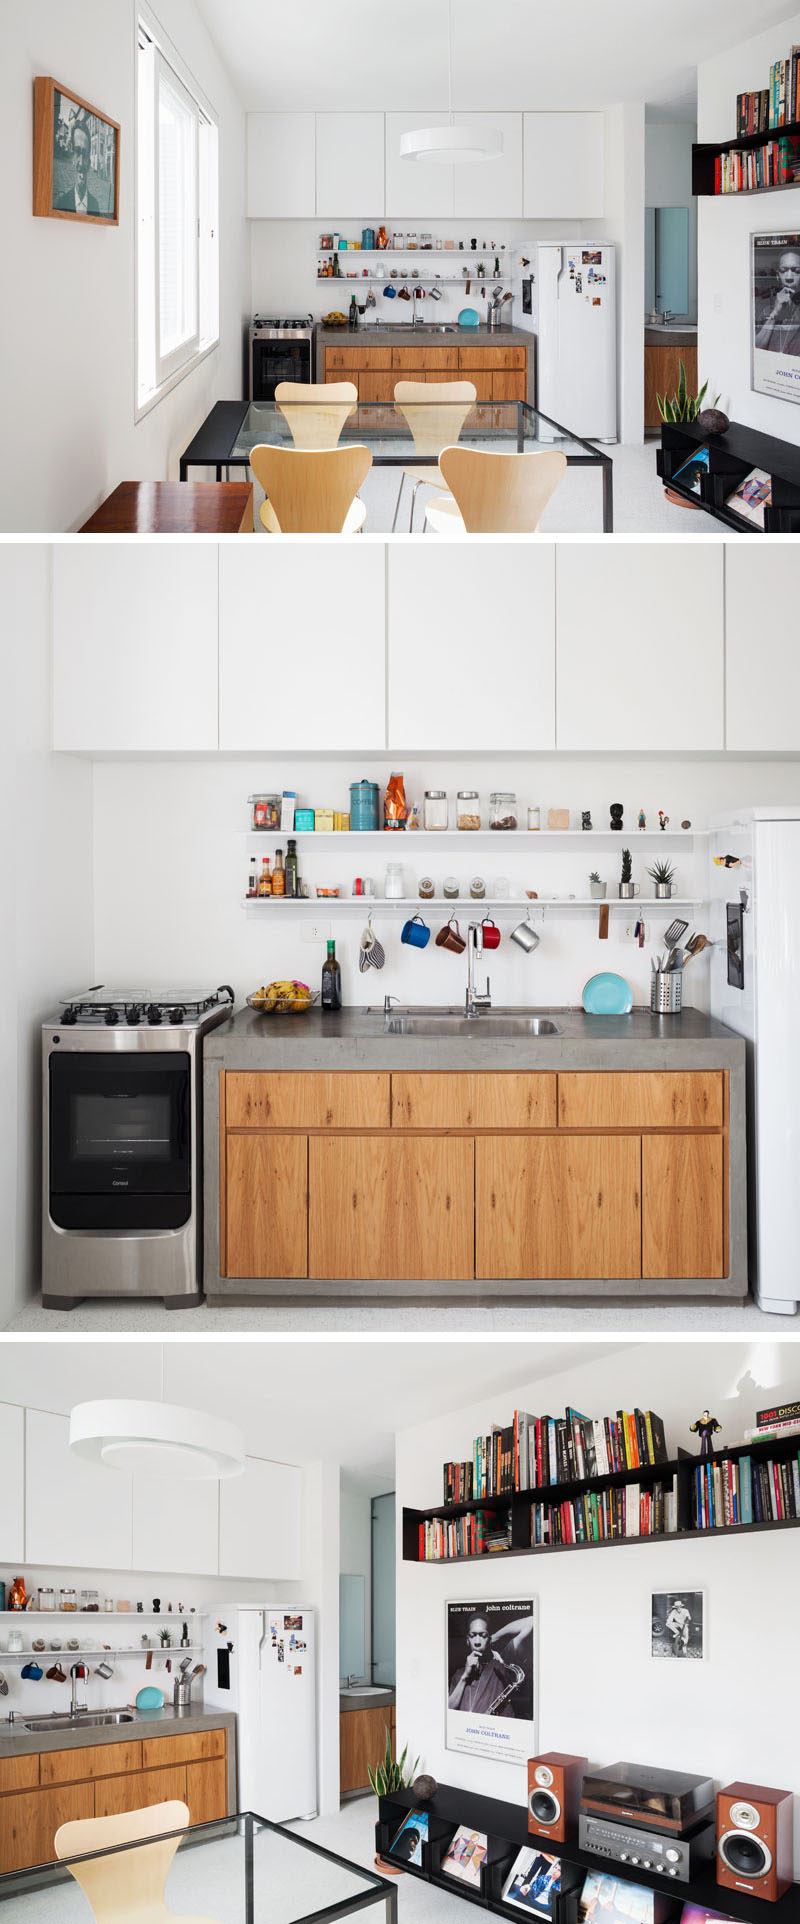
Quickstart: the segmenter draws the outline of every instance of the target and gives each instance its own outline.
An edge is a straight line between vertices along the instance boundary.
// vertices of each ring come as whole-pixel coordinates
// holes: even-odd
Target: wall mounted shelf
[[[50,1647],[43,1650],[28,1649],[21,1652],[0,1651],[2,1663],[18,1663],[22,1665],[35,1661],[41,1663],[45,1659],[69,1659],[70,1663],[81,1661],[99,1661],[134,1657],[169,1658],[182,1657],[202,1650],[204,1645],[179,1643],[169,1646],[151,1645],[147,1647],[140,1645],[127,1648],[105,1645],[91,1649],[70,1649],[62,1644],[57,1650]]]
[[[626,899],[610,897],[604,899],[576,897],[528,899],[525,895],[500,898],[485,897],[478,899],[462,896],[455,898],[422,898],[418,896],[390,899],[366,896],[314,897],[281,897],[241,898],[244,909],[280,913],[282,909],[308,909],[320,914],[356,911],[378,914],[395,911],[413,911],[436,913],[441,910],[481,915],[489,911],[518,911],[527,908],[532,912],[557,913],[579,909],[596,910],[603,907],[637,913],[644,908],[657,910],[671,917],[679,908],[698,908],[707,905],[705,898],[685,898],[673,896],[666,900],[638,896]]]
[[[736,137],[724,142],[694,143],[692,150],[692,192],[695,196],[734,200],[743,196],[784,191],[786,187],[797,187],[797,182],[776,183],[752,189],[742,189],[735,193],[717,194],[715,187],[715,167],[718,157],[733,152],[751,152],[785,136],[800,137],[800,123],[794,122],[757,134]]]
[[[693,840],[707,839],[711,831],[707,829],[673,830],[653,830],[625,829],[621,833],[610,829],[576,830],[487,830],[425,830],[397,831],[375,830],[291,831],[292,839],[309,847],[317,843],[353,843],[384,848],[388,854],[389,848],[407,849],[421,843],[454,847],[493,847],[499,850],[505,845],[517,849],[522,845],[531,850],[539,843],[582,844],[588,851],[591,845],[601,842],[620,848],[630,842],[639,847],[689,845]],[[255,843],[285,839],[289,831],[252,829],[240,832]]]

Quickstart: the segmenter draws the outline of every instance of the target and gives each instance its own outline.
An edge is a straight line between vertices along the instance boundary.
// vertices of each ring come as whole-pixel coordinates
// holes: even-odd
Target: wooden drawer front
[[[723,1072],[595,1072],[558,1074],[559,1122],[562,1127],[587,1128],[721,1128],[723,1119]]]
[[[363,1137],[312,1137],[309,1143],[309,1275],[316,1278],[426,1280],[457,1280],[474,1277],[474,1155],[472,1138],[373,1138]]]
[[[6,1758],[0,1761],[0,1794],[26,1790],[39,1785],[39,1758],[38,1754],[17,1757]]]
[[[228,1815],[227,1767],[224,1758],[211,1758],[206,1761],[188,1762],[186,1768],[186,1800],[189,1808],[191,1826],[213,1821]]]
[[[443,374],[457,371],[459,364],[457,347],[427,347],[417,343],[407,346],[393,346],[392,351],[392,369],[403,372],[407,379],[425,379],[428,374],[436,378]]]
[[[289,1136],[277,1133],[229,1134],[226,1140],[226,1270],[227,1277],[302,1278],[307,1277],[307,1190],[308,1138],[298,1133]]]
[[[311,1129],[363,1128],[367,1130],[389,1127],[389,1074],[359,1073],[229,1072],[226,1078],[226,1121],[228,1129],[240,1128]]]
[[[57,1830],[68,1821],[92,1817],[95,1813],[95,1795],[92,1783],[88,1782],[4,1797],[0,1802],[0,1872],[4,1873],[51,1861],[54,1856],[54,1841]]]
[[[174,1764],[220,1757],[224,1757],[226,1750],[226,1733],[222,1728],[207,1731],[181,1734],[142,1740],[142,1764],[147,1769],[163,1767]]]
[[[116,1775],[139,1769],[142,1763],[142,1746],[139,1740],[120,1740],[108,1744],[42,1753],[40,1759],[40,1781],[41,1785],[74,1782]]]
[[[724,1146],[721,1136],[652,1136],[642,1137],[643,1254],[642,1273],[645,1278],[721,1278],[724,1274]]]
[[[360,395],[360,386],[361,370],[349,365],[338,369],[326,366],[324,377],[325,383],[336,383],[347,381],[354,383]]]
[[[394,1128],[443,1129],[525,1129],[554,1128],[556,1124],[556,1076],[552,1074],[518,1073],[497,1074],[453,1072],[449,1073],[395,1073],[392,1077],[392,1122]]]
[[[366,403],[381,403],[389,405],[393,404],[396,376],[392,370],[384,372],[361,372],[358,382],[359,399]]]
[[[388,346],[380,347],[363,345],[357,346],[350,342],[345,342],[341,347],[325,347],[325,362],[326,376],[329,369],[346,370],[354,369],[376,371],[389,368],[393,365],[392,358],[392,348]],[[349,378],[345,374],[341,378]]]
[[[524,372],[507,371],[501,372],[494,371],[492,375],[492,397],[494,401],[507,402],[524,402],[527,397],[527,384]]]
[[[640,1139],[636,1137],[490,1137],[476,1140],[476,1276],[488,1279],[629,1279],[641,1275]]]
[[[175,1800],[186,1801],[186,1768],[178,1765],[165,1769],[132,1772],[128,1775],[95,1781],[95,1815],[99,1817],[148,1807],[161,1802]]]
[[[526,349],[522,346],[495,346],[489,342],[480,345],[458,347],[459,366],[461,369],[484,368],[494,372],[502,370],[516,370],[524,372],[526,365]]]

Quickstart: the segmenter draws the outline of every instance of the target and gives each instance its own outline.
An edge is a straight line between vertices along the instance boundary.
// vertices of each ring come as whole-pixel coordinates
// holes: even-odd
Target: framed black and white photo
[[[37,77],[34,82],[33,213],[38,216],[110,225],[119,224],[119,125],[73,92],[48,77]]]
[[[536,1631],[534,1599],[446,1603],[446,1748],[517,1764],[525,1763],[536,1750]]]
[[[702,1591],[685,1590],[680,1591],[653,1593],[651,1600],[651,1654],[653,1658],[676,1661],[702,1660],[705,1655],[705,1634],[704,1595]]]
[[[800,233],[752,235],[751,249],[751,386],[755,392],[800,403]]]

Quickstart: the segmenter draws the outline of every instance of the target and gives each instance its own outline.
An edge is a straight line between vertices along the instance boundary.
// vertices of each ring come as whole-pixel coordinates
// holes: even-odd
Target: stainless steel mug
[[[511,932],[510,938],[527,953],[531,953],[539,946],[540,938],[531,925],[528,914]]]

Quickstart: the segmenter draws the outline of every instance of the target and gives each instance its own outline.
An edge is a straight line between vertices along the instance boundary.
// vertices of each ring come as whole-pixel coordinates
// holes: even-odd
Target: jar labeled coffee
[[[464,791],[457,792],[457,825],[459,830],[472,831],[480,830],[481,822],[478,791]]]

